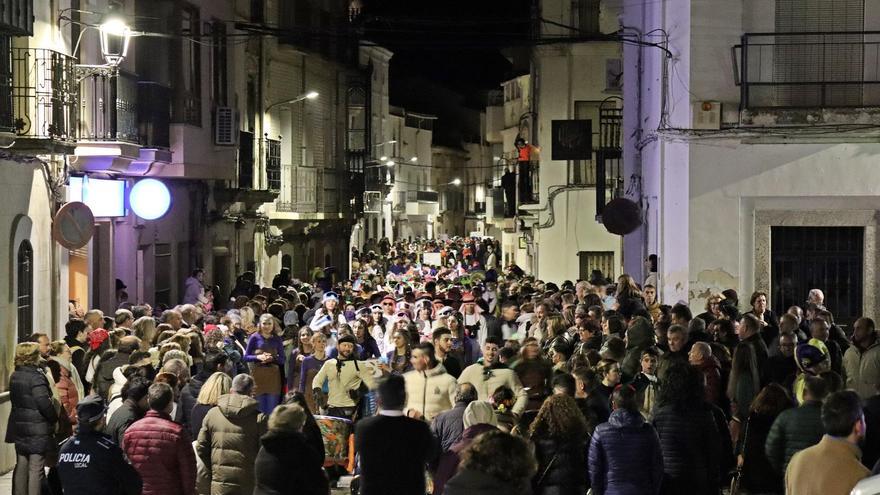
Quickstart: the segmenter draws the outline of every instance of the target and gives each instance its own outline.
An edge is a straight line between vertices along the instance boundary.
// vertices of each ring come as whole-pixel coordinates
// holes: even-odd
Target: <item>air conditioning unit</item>
[[[214,141],[215,145],[236,145],[235,136],[235,117],[233,108],[229,107],[216,107],[215,116]]]
[[[693,102],[692,112],[693,114],[693,129],[702,130],[719,130],[721,127],[721,122],[722,106],[721,102],[714,101]]]

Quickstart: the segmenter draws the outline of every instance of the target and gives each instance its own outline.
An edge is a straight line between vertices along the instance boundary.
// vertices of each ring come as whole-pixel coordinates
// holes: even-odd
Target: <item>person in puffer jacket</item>
[[[717,495],[720,489],[721,435],[716,424],[712,406],[704,401],[703,377],[697,369],[685,363],[675,363],[667,371],[666,380],[662,382],[652,422],[658,434],[663,455],[664,476],[661,493],[667,495],[691,494],[696,495]]]
[[[149,387],[148,400],[150,408],[145,417],[132,424],[125,433],[123,442],[125,454],[140,475],[143,481],[143,495],[196,495],[196,461],[189,433],[183,426],[172,421],[170,415],[173,405],[174,392],[167,383],[154,383]]]
[[[430,422],[437,415],[452,408],[455,398],[457,382],[455,378],[448,374],[442,364],[438,364],[434,351],[434,346],[428,342],[424,342],[415,347],[412,351],[411,363],[415,369],[404,374],[407,396],[405,410],[411,417],[421,417]]]
[[[244,374],[236,376],[232,383],[231,393],[220,396],[216,407],[212,408],[206,415],[199,433],[196,450],[211,478],[210,495],[226,495],[251,494],[254,490],[254,463],[260,448],[260,438],[267,430],[266,417],[258,411],[258,402],[249,396],[253,390],[253,379],[248,375]]]
[[[588,465],[594,495],[655,495],[659,493],[663,477],[663,460],[658,436],[653,427],[645,421],[639,410],[635,389],[629,385],[620,387],[613,392],[612,399],[613,411],[608,422],[599,425],[594,432],[590,445]]]

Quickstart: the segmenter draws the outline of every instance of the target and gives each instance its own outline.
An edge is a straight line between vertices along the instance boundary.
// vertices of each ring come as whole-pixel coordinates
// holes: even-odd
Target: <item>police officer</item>
[[[78,426],[76,434],[68,439],[61,447],[57,467],[65,495],[138,495],[142,492],[142,481],[138,473],[125,459],[122,450],[101,430],[105,427],[106,408],[102,399],[96,395],[90,395],[77,404]]]

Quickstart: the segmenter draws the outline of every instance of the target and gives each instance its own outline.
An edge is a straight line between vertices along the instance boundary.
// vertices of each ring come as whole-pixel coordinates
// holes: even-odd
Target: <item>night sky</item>
[[[485,90],[497,88],[500,82],[514,75],[513,67],[501,53],[501,48],[521,43],[528,35],[531,0],[451,0],[437,1],[415,0],[364,0],[364,11],[366,18],[366,36],[395,52],[391,64],[391,81],[402,81],[413,75],[422,76],[463,94],[469,103],[474,104]],[[392,104],[397,95],[392,87]],[[412,101],[401,102],[411,107]]]

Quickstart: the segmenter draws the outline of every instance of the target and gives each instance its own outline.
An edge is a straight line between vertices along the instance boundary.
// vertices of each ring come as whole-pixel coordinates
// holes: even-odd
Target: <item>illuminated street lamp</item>
[[[118,67],[126,56],[128,50],[132,32],[130,28],[121,17],[111,12],[105,18],[98,28],[100,33],[100,46],[102,55],[108,66]]]
[[[268,106],[265,111],[267,113],[276,106],[284,104],[291,104],[306,100],[307,99],[311,100],[317,98],[320,94],[316,91],[308,91],[308,92],[301,94],[296,97],[292,99],[276,102]]]
[[[462,182],[460,178],[454,178],[449,184],[456,186],[460,186]]]

